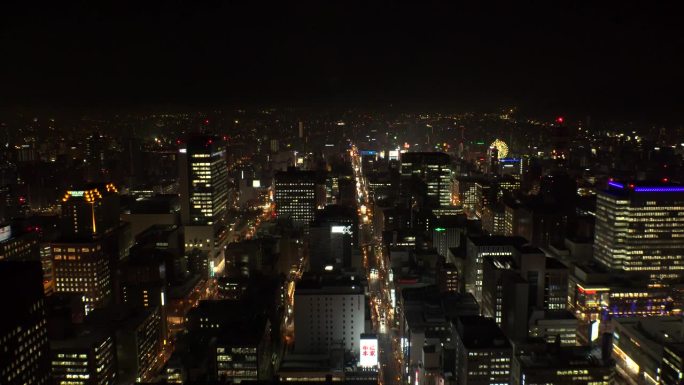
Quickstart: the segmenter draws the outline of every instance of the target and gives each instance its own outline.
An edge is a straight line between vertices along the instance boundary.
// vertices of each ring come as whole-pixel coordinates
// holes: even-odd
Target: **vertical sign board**
[[[376,367],[378,363],[378,341],[376,335],[368,334],[362,334],[360,340],[359,365],[362,367]]]

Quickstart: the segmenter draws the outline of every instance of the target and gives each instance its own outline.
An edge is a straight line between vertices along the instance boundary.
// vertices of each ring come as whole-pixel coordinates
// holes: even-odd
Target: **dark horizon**
[[[435,3],[425,6],[391,2],[362,6],[304,3],[272,5],[245,5],[178,1],[167,4],[119,5],[57,4],[38,7],[17,6],[3,13],[0,40],[7,53],[0,65],[0,105],[85,109],[120,109],[162,105],[362,105],[454,106],[458,109],[490,109],[513,104],[536,114],[564,114],[679,123],[684,40],[679,32],[676,8],[652,5],[595,5],[530,3],[494,6]]]

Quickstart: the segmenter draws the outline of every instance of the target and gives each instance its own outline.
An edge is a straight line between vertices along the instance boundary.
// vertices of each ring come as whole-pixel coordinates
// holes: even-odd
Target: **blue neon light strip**
[[[505,163],[511,163],[518,162],[521,160],[518,158],[503,158],[498,160],[500,161],[498,162]]]
[[[638,187],[634,188],[635,193],[636,192],[684,192],[684,188],[683,186],[673,187]]]
[[[608,186],[609,184],[610,186],[622,189],[624,189],[625,186],[622,184],[614,182],[608,182]]]

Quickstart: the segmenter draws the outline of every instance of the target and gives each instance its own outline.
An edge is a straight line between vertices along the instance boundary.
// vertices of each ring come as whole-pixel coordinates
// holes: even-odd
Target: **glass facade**
[[[595,257],[609,268],[631,271],[646,271],[655,280],[665,280],[681,278],[684,274],[684,193],[679,191],[653,191],[654,188],[637,187],[633,189],[616,187],[613,183],[608,190],[600,193],[597,197],[595,242],[594,247]]]

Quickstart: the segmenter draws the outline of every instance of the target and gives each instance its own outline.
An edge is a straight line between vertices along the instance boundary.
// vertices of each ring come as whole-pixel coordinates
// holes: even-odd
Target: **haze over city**
[[[173,1],[161,3],[88,2],[3,4],[0,22],[0,293],[5,311],[0,320],[0,385],[242,384],[247,385],[684,385],[684,126],[681,119],[684,48],[679,9],[673,4],[546,2],[507,3],[415,2],[282,2]]]

